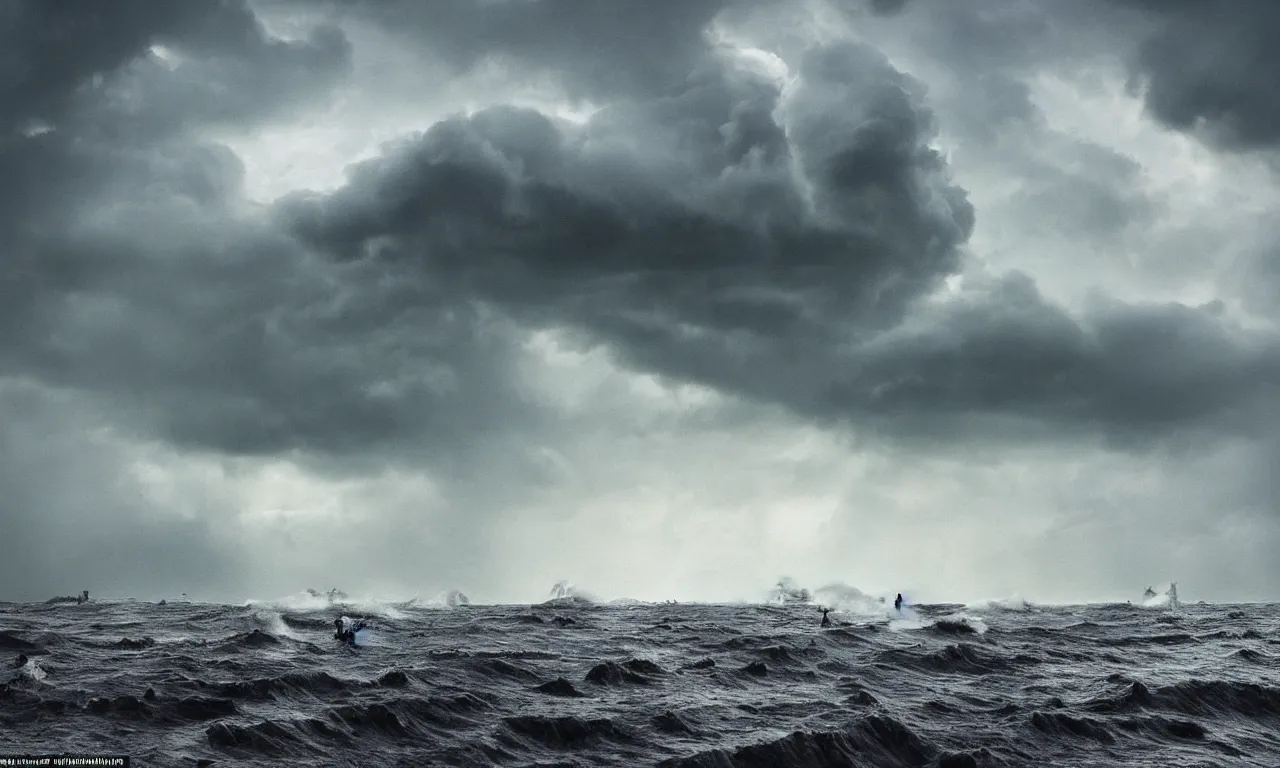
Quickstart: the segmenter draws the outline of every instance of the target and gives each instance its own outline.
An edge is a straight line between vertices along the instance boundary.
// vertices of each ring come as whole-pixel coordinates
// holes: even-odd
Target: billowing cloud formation
[[[1157,118],[1180,130],[1202,130],[1214,141],[1230,148],[1248,149],[1274,146],[1280,139],[1280,88],[1272,74],[1280,64],[1280,55],[1274,43],[1274,31],[1280,27],[1280,7],[1265,0],[1230,2],[1222,0],[1194,0],[1168,3],[1155,0],[1118,0],[1121,4],[1136,7],[1155,16],[1158,29],[1140,45],[1134,68],[1145,89],[1145,103]]]
[[[1116,296],[1103,270],[1063,267],[1058,241],[1107,259],[1188,239],[1168,223],[1179,188],[1149,189],[1147,161],[1060,127],[1036,80],[1094,71],[1139,75],[1150,115],[1229,150],[1267,147],[1274,98],[1231,58],[1168,59],[1161,54],[1205,13],[1194,4],[1093,3],[1073,18],[1029,0],[981,10],[926,2],[841,4],[853,27],[816,38],[800,4],[694,2],[669,4],[502,0],[482,3],[235,3],[11,4],[0,66],[0,229],[8,247],[0,277],[0,403],[17,415],[0,426],[4,539],[22,596],[90,587],[145,592],[149,572],[214,593],[290,592],[328,573],[312,564],[360,552],[364,588],[478,587],[496,597],[530,599],[513,585],[586,573],[625,592],[675,570],[663,588],[690,597],[733,594],[723,571],[845,560],[871,515],[917,515],[923,503],[904,467],[926,459],[975,502],[939,501],[965,514],[929,518],[932,531],[1008,526],[980,458],[1049,449],[1055,459],[1033,464],[1063,512],[1018,529],[1030,553],[1066,528],[1083,552],[1107,534],[1096,510],[1111,507],[1052,474],[1068,466],[1169,476],[1195,449],[1265,467],[1280,375],[1280,340],[1266,318],[1241,313],[1237,294],[1180,286],[1200,299]],[[283,132],[318,119],[365,136],[378,114],[342,112],[357,90],[367,110],[386,62],[361,50],[372,29],[410,62],[536,94],[522,103],[433,106],[440,117],[351,163],[340,185],[255,202],[245,186],[254,155],[231,149],[264,127]],[[1244,470],[1210,504],[1229,504],[1268,541],[1276,489]],[[1014,576],[985,565],[967,588],[1048,579],[1027,555]],[[956,582],[937,552],[920,550],[909,561],[926,587]],[[138,531],[136,559],[107,547],[93,566],[94,542],[125,528]],[[1079,592],[1111,588],[1134,569],[1094,563]],[[69,575],[42,564],[54,541],[88,565]],[[1058,274],[1072,271],[1092,289],[1087,302],[1057,297]],[[1234,266],[1264,276],[1267,237]],[[692,559],[646,566],[642,541]],[[1205,566],[1206,594],[1230,583],[1226,570]],[[633,545],[616,540],[616,517],[634,520]],[[683,542],[692,535],[723,541],[716,555]],[[1236,22],[1212,22],[1213,41],[1229,39]],[[813,579],[872,579],[871,575],[812,572]],[[1199,535],[1192,525],[1168,527],[1164,537]],[[987,250],[1011,252],[994,269]]]
[[[571,320],[641,354],[682,355],[708,345],[737,345],[749,367],[754,356],[794,341],[829,346],[835,324],[850,322],[849,332],[896,322],[909,304],[954,270],[974,215],[962,192],[947,181],[942,160],[928,145],[928,114],[913,101],[900,76],[862,48],[816,50],[800,69],[801,84],[778,109],[785,116],[783,126],[772,121],[777,90],[737,73],[715,71],[685,94],[614,112],[607,110],[582,129],[561,129],[539,114],[502,108],[436,124],[422,139],[356,171],[348,188],[326,199],[298,198],[283,204],[284,217],[309,245],[347,259],[359,256],[415,265],[420,273],[466,286],[501,304]],[[833,80],[841,70],[856,73],[845,82]]]
[[[973,228],[973,211],[962,191],[948,181],[942,156],[929,146],[931,114],[912,97],[912,82],[861,46],[815,49],[803,60],[788,98],[773,106],[764,82],[739,95],[724,80],[651,105],[661,119],[633,105],[621,121],[605,111],[584,128],[559,128],[540,114],[503,108],[442,122],[417,141],[353,171],[351,184],[333,196],[295,198],[283,204],[284,217],[310,246],[337,256],[412,263],[420,279],[452,281],[493,301],[551,322],[569,323],[596,340],[612,344],[632,364],[767,402],[784,403],[817,420],[895,417],[956,436],[951,414],[1016,415],[1065,426],[1088,424],[1119,433],[1165,430],[1248,407],[1279,381],[1275,338],[1235,329],[1211,307],[1103,306],[1080,322],[1042,299],[1029,279],[1015,276],[904,320],[906,309],[959,269],[959,248]]]

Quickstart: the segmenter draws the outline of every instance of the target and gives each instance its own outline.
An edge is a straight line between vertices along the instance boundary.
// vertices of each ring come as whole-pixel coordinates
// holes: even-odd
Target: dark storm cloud
[[[3,287],[11,298],[32,298],[36,292],[24,279],[44,279],[63,290],[74,288],[78,270],[99,268],[107,263],[87,249],[50,247],[40,241],[114,206],[138,209],[174,194],[201,206],[215,206],[238,195],[243,173],[239,159],[224,148],[187,135],[223,123],[261,120],[321,93],[348,69],[350,52],[340,31],[318,28],[307,42],[271,40],[241,2],[154,3],[138,1],[105,6],[94,3],[11,3],[5,6],[14,23],[3,30],[14,44],[0,46],[0,105],[0,176],[7,181],[0,193],[0,230],[20,267],[5,270],[11,284]],[[169,45],[181,61],[170,65],[150,53],[152,44]]]
[[[761,75],[705,33],[711,21],[775,4],[723,2],[363,2],[330,8],[338,24],[376,24],[459,72],[503,67],[513,81],[553,82],[603,108],[581,126],[510,105],[444,119],[351,169],[345,184],[331,193],[299,192],[266,207],[245,199],[246,164],[218,140],[320,109],[359,58],[337,26],[321,24],[288,41],[272,36],[245,3],[8,3],[0,33],[0,264],[0,579],[43,595],[105,584],[137,592],[151,580],[238,589],[248,563],[223,537],[237,500],[208,501],[183,518],[135,478],[144,443],[156,440],[177,464],[247,455],[243,466],[302,465],[304,474],[368,482],[375,514],[349,548],[360,562],[414,562],[502,581],[486,563],[488,527],[505,512],[578,503],[539,448],[604,444],[623,465],[632,457],[608,432],[619,421],[552,400],[551,366],[532,367],[528,331],[545,327],[659,377],[702,384],[739,399],[702,423],[787,409],[812,423],[954,446],[1031,434],[1042,440],[1103,434],[1134,448],[1209,428],[1254,432],[1278,383],[1276,338],[1232,326],[1218,306],[1095,304],[1075,315],[1047,300],[1029,279],[1014,273],[939,300],[939,289],[968,266],[965,249],[979,216],[949,171],[930,94],[870,46],[840,43],[786,51],[787,78]],[[1043,57],[1070,64],[1153,27],[1142,9],[1119,13],[1120,27],[1031,4],[887,3],[859,3],[878,23],[916,30],[914,44],[958,61],[952,118],[997,150],[1019,133],[1029,146],[1048,134],[1022,75]],[[1070,161],[1017,163],[1025,210],[1047,207],[1084,242],[1141,224],[1152,205],[1130,191],[1141,171],[1118,153],[1075,146]],[[398,498],[370,477],[405,470],[422,484]],[[138,535],[94,547],[126,525]],[[1086,27],[1098,35],[1077,46],[1072,36]],[[314,525],[321,549],[334,529]],[[288,544],[290,518],[274,530]]]
[[[562,125],[532,110],[503,107],[445,120],[352,170],[348,185],[333,194],[296,194],[273,212],[294,240],[242,204],[242,164],[226,148],[184,137],[179,128],[269,117],[285,100],[268,96],[284,83],[300,101],[343,74],[348,53],[339,33],[323,28],[301,44],[276,41],[240,5],[198,5],[136,28],[112,20],[115,42],[22,94],[27,114],[54,121],[54,131],[8,138],[0,163],[29,186],[6,200],[4,226],[18,244],[5,275],[3,367],[103,397],[140,430],[188,446],[255,455],[297,449],[323,454],[467,455],[455,448],[493,430],[537,430],[545,420],[518,387],[518,340],[499,332],[491,308],[536,326],[568,325],[589,343],[607,343],[632,365],[790,408],[820,421],[980,411],[1063,424],[1095,423],[1106,429],[1170,427],[1219,414],[1272,376],[1262,354],[1218,328],[1205,310],[1106,312],[1077,323],[1016,280],[970,297],[978,307],[929,314],[934,326],[904,325],[919,302],[959,269],[975,213],[932,144],[937,128],[922,88],[865,45],[839,44],[815,48],[794,63],[798,81],[788,90],[731,62],[695,33],[717,12],[711,4],[655,13],[646,23],[674,32],[681,87],[661,89],[638,49],[622,49],[616,66],[640,68],[629,92],[580,127]],[[462,60],[509,49],[551,69],[564,69],[571,54],[521,35],[563,12],[551,3],[499,3],[452,10],[453,38],[480,40]],[[1187,362],[1153,383],[1119,339],[1161,338],[1198,328]],[[204,98],[165,100],[190,80],[242,94],[230,107],[206,108]],[[623,35],[617,21],[579,8],[602,43]],[[1075,214],[1094,228],[1120,226],[1107,205]],[[161,39],[181,58],[177,70],[143,52]],[[409,17],[417,6],[377,5],[367,11]],[[1200,360],[1211,360],[1214,377],[1195,377]],[[109,125],[123,141],[107,142],[100,125]],[[252,84],[237,56],[257,66]],[[316,261],[306,248],[336,258]]]
[[[1111,0],[1119,6],[1143,11],[1155,21],[1156,29],[1142,41],[1133,62],[1134,73],[1143,91],[1147,107],[1156,118],[1177,129],[1203,134],[1218,146],[1242,150],[1274,147],[1280,139],[1280,83],[1274,75],[1280,68],[1280,50],[1274,42],[1280,31],[1280,4],[1265,0]]]
[[[1013,275],[990,287],[977,303],[960,302],[943,308],[937,316],[878,338],[864,350],[856,374],[839,392],[872,413],[926,422],[959,414],[1000,414],[1056,424],[1059,429],[1099,428],[1117,439],[1145,438],[1174,426],[1228,420],[1232,428],[1248,430],[1249,419],[1273,397],[1280,382],[1280,342],[1273,335],[1247,332],[1223,317],[1219,306],[1193,307],[1176,304],[1143,305],[1098,300],[1080,323],[1042,298],[1028,278]]]
[[[395,236],[378,257],[419,263],[428,274],[445,275],[505,303],[537,305],[562,317],[566,308],[644,332],[644,325],[691,326],[718,333],[753,330],[739,325],[750,316],[771,336],[779,330],[771,325],[800,323],[804,305],[839,307],[841,315],[874,324],[891,323],[958,263],[957,247],[973,226],[973,214],[962,191],[948,183],[940,156],[928,147],[930,118],[903,78],[865,48],[839,47],[814,52],[801,67],[803,83],[783,107],[793,139],[789,148],[761,105],[759,82],[734,99],[709,100],[660,99],[653,105],[666,120],[652,122],[658,134],[638,137],[650,155],[625,153],[621,137],[609,131],[636,121],[612,121],[609,115],[572,137],[535,112],[502,108],[439,123],[416,142],[353,171],[351,185],[333,196],[298,196],[281,206],[285,218],[309,243],[349,258],[364,254],[381,236]],[[791,152],[809,180],[804,189],[795,185]]]
[[[34,135],[9,135],[0,146],[0,169],[10,181],[0,212],[0,227],[11,243],[2,285],[0,369],[105,395],[134,426],[181,444],[247,454],[314,447],[339,453],[429,431],[459,439],[489,419],[509,421],[511,351],[501,341],[471,338],[478,321],[467,301],[419,286],[405,287],[357,267],[323,275],[292,242],[255,222],[242,203],[243,165],[223,146],[186,137],[185,130],[265,117],[319,94],[346,71],[349,52],[340,32],[322,27],[302,43],[270,39],[246,7],[233,3],[182,3],[183,14],[162,12],[177,6],[163,2],[158,8],[127,6],[117,15],[38,4],[22,14],[34,36],[48,45],[30,45],[26,67],[11,67],[17,104],[53,128]],[[463,413],[447,401],[488,389],[491,405]],[[176,69],[146,53],[152,42],[165,42],[181,59]],[[39,63],[59,59],[64,70],[41,75]]]
[[[6,132],[42,127],[64,128],[63,120],[77,117],[66,113],[77,106],[94,112],[92,119],[130,120],[128,127],[152,133],[167,118],[184,128],[220,115],[228,119],[245,119],[272,102],[288,102],[306,93],[314,80],[328,80],[345,70],[351,53],[340,29],[318,26],[307,41],[291,42],[270,38],[243,1],[170,3],[162,0],[127,0],[109,5],[83,0],[56,3],[9,2],[0,13],[0,115]],[[161,63],[146,54],[155,43],[172,46],[177,53],[191,58],[163,77],[155,77]],[[96,127],[81,123],[81,131]],[[127,138],[113,132],[110,139]]]
[[[1016,275],[940,309],[906,312],[959,266],[959,247],[973,227],[973,212],[932,148],[931,117],[916,86],[865,47],[840,45],[815,50],[803,61],[794,91],[773,110],[785,134],[756,125],[766,150],[736,164],[724,150],[733,126],[734,99],[657,100],[662,120],[611,121],[607,114],[578,132],[526,110],[498,109],[439,123],[417,140],[354,170],[348,187],[332,195],[300,195],[281,204],[281,215],[308,244],[344,259],[373,259],[416,268],[425,280],[450,280],[539,322],[573,324],[587,339],[610,344],[630,364],[764,402],[781,403],[823,424],[835,420],[962,438],[979,419],[1016,419],[1058,430],[1099,430],[1118,438],[1147,437],[1186,425],[1219,420],[1255,404],[1277,381],[1275,340],[1234,333],[1210,308],[1114,306],[1095,309],[1080,322],[1042,298],[1029,280]],[[638,126],[650,162],[617,153],[620,126]],[[1119,226],[1103,206],[1078,214],[1100,228]],[[663,164],[662,149],[681,158],[682,175]],[[682,162],[690,146],[704,162]],[[803,182],[783,166],[793,160]]]
[[[212,546],[208,528],[236,512],[234,504],[210,505],[190,521],[171,515],[127,482],[128,457],[74,442],[92,418],[109,424],[123,443],[157,439],[198,456],[210,451],[260,457],[287,455],[329,476],[368,475],[395,465],[432,466],[437,487],[495,510],[506,486],[487,472],[525,485],[538,480],[530,458],[488,438],[545,426],[518,384],[523,339],[457,287],[403,279],[385,265],[321,263],[278,232],[244,196],[244,163],[209,135],[249,130],[301,108],[318,106],[350,68],[350,51],[341,32],[322,26],[292,42],[272,38],[243,4],[224,2],[97,5],[6,4],[25,47],[5,49],[0,136],[0,234],[7,244],[0,273],[0,384],[31,389],[13,408],[30,408],[32,423],[0,419],[0,444],[5,462],[0,491],[6,581],[34,591],[110,588],[118,595],[181,566],[183,588],[217,585],[236,593],[237,557]],[[435,559],[484,556],[470,517],[452,526],[471,535],[476,551],[455,542]],[[138,532],[130,542],[107,534],[119,525]],[[81,569],[65,567],[65,558],[80,558]]]
[[[1011,75],[1018,77],[1046,67],[1069,68],[1103,57],[1120,57],[1132,76],[1131,89],[1141,95],[1151,116],[1173,128],[1202,136],[1216,146],[1236,150],[1268,148],[1280,140],[1280,86],[1272,74],[1280,68],[1280,55],[1273,41],[1280,24],[1280,5],[1269,0],[1084,0],[1065,4],[1042,0],[998,0],[981,3],[950,3],[939,0],[915,0],[900,5],[892,21],[911,25],[910,34],[918,49],[942,62],[958,66],[979,93]],[[865,8],[859,1],[839,4],[853,13]]]

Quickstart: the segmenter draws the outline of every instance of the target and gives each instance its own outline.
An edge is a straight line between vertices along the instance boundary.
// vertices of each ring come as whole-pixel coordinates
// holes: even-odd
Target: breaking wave
[[[369,615],[375,615],[388,618],[405,618],[403,610],[407,601],[382,599],[371,597],[352,598],[345,595],[337,599],[323,593],[308,590],[296,594],[272,600],[260,600],[252,599],[245,602],[246,607],[265,609],[279,611],[312,613],[321,612],[331,612],[337,609]]]

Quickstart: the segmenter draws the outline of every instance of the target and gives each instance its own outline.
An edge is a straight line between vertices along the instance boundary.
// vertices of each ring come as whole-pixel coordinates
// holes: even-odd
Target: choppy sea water
[[[595,604],[564,598],[536,606],[240,606],[127,602],[56,605],[0,604],[0,682],[0,753],[129,753],[137,766],[213,765],[664,766],[671,768],[834,768],[840,766],[1280,766],[1280,605],[1185,605],[1176,610],[1120,605],[1041,607],[915,606],[913,619],[831,613],[836,626],[821,629],[814,605]],[[333,640],[333,619],[343,613],[371,623],[366,644],[353,649]],[[12,666],[19,652],[30,660],[21,670]]]

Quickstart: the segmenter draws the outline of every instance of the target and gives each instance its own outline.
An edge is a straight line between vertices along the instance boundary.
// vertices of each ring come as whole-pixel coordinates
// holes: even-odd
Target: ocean
[[[239,605],[94,601],[80,605],[0,604],[0,757],[26,753],[128,754],[132,765],[153,766],[662,766],[666,768],[833,768],[847,766],[1280,766],[1280,607],[1268,604],[1035,606],[1016,601],[975,606],[915,605],[900,614],[874,604],[833,611],[828,629],[814,603],[710,604],[598,604],[572,595],[533,606],[432,605],[295,600]],[[333,618],[343,615],[369,622],[360,646],[348,647],[333,638]]]

